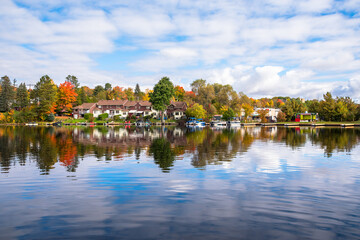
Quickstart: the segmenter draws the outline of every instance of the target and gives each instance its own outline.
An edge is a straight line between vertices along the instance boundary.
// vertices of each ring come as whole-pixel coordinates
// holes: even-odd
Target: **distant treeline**
[[[360,107],[349,97],[333,97],[329,92],[323,95],[323,100],[307,100],[299,98],[279,97],[254,99],[241,92],[236,92],[231,85],[224,85],[216,83],[211,84],[202,79],[195,80],[191,84],[191,91],[185,91],[182,86],[174,86],[166,76],[152,89],[141,90],[138,83],[134,89],[117,86],[113,86],[109,83],[92,88],[85,86],[81,86],[76,76],[68,75],[63,83],[57,86],[48,75],[43,75],[33,88],[28,88],[24,82],[17,86],[14,79],[13,83],[8,76],[2,77],[0,87],[0,116],[0,122],[25,122],[43,120],[53,121],[55,115],[71,115],[72,108],[83,103],[96,102],[100,100],[125,100],[150,101],[162,111],[161,103],[166,103],[170,101],[184,101],[188,104],[187,116],[208,119],[217,114],[225,115],[227,118],[244,115],[246,119],[253,113],[255,108],[279,108],[283,111],[278,115],[278,121],[291,121],[296,113],[307,112],[318,113],[321,120],[330,121],[355,121],[360,119]],[[161,91],[166,92],[165,97],[161,98]]]

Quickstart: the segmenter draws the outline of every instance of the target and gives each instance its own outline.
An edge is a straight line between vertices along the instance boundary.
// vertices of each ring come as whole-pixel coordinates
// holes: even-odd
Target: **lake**
[[[111,127],[0,127],[0,239],[223,239],[360,239],[360,129],[355,128],[265,127],[243,127],[238,129],[136,128]]]

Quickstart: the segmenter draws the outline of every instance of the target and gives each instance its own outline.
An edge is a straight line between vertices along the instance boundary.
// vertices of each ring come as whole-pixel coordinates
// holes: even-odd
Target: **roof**
[[[186,102],[171,102],[171,105],[175,106],[173,107],[176,108],[184,108],[182,107],[186,106]]]
[[[97,105],[123,105],[129,101],[127,100],[102,100],[98,101]]]
[[[135,106],[137,102],[135,101],[128,101],[123,105],[126,106]]]
[[[142,106],[152,106],[152,103],[148,101],[139,101],[138,103]]]
[[[96,108],[93,109],[93,111],[102,111],[102,110],[96,107]]]
[[[95,105],[97,103],[84,103],[78,106],[74,107],[74,109],[89,109]]]

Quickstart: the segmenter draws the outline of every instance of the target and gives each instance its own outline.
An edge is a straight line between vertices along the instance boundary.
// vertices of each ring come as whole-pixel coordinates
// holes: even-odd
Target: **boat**
[[[218,128],[222,127],[226,127],[227,126],[227,122],[225,121],[213,121],[209,124],[213,127],[220,127]]]
[[[200,127],[205,127],[206,126],[206,122],[205,122],[201,119],[197,119],[196,122],[195,126]]]
[[[227,122],[228,127],[241,127],[241,123],[239,119],[238,121],[236,118],[232,118],[234,119]]]
[[[51,124],[54,126],[61,126],[62,124],[62,122],[55,122]],[[66,123],[65,125],[67,125]],[[70,124],[69,123],[69,125],[70,125]]]
[[[151,123],[147,121],[143,122],[145,121],[137,121],[136,124],[137,127],[147,127],[151,126]]]
[[[28,122],[30,123],[25,123],[26,126],[36,126],[39,124],[36,122]]]
[[[186,126],[192,126],[196,125],[196,118],[191,117],[190,116],[189,121],[186,122]]]

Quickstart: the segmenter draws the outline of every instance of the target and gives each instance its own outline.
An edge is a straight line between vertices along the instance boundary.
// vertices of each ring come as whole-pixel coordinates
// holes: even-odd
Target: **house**
[[[83,103],[83,104],[73,108],[73,117],[76,119],[85,117],[84,116],[84,114],[89,113],[93,113],[93,111],[96,107],[96,103]]]
[[[187,104],[184,102],[171,102],[166,111],[166,113],[169,119],[170,118],[172,117],[176,120],[186,117],[185,112],[187,109]]]
[[[149,116],[156,117],[160,117],[159,111],[153,109],[152,103],[148,101],[139,101],[117,100],[101,100],[96,103],[85,103],[77,107],[73,108],[73,114],[75,118],[83,118],[85,113],[92,113],[94,117],[98,117],[100,114],[107,113],[110,118],[113,118],[114,116],[118,116],[123,119],[129,116],[144,117]],[[185,112],[187,108],[186,102],[172,102],[168,107],[165,113],[170,117],[174,117],[174,119],[179,119],[185,116]]]
[[[277,108],[255,108],[253,113],[252,115],[252,119],[260,121],[260,117],[258,111],[259,110],[266,110],[269,112],[266,115],[266,120],[267,118],[268,122],[276,122],[278,114],[281,110]]]
[[[295,116],[295,122],[310,122],[319,120],[319,118],[318,113],[310,113],[306,112],[304,113],[296,113]]]
[[[129,101],[127,100],[100,100],[97,104],[97,108],[99,108],[102,112],[103,113],[108,113],[109,117],[113,117],[116,115],[120,115],[121,118],[126,118],[128,113],[128,111],[122,111],[126,109],[125,106],[125,104]]]

